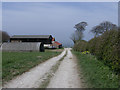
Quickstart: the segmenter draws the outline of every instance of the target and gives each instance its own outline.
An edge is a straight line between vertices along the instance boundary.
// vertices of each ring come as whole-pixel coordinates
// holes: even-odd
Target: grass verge
[[[62,52],[57,52],[47,51],[45,52],[3,52],[2,55],[2,76],[3,84],[5,84],[3,83],[12,79],[12,78],[25,72],[37,65],[49,59],[50,58],[51,58],[60,54]]]
[[[72,51],[74,55],[75,54],[77,56],[78,60],[78,65],[81,71],[82,71],[82,75],[85,81],[85,84],[86,82],[88,88],[118,88],[119,84],[118,81],[119,83],[118,75],[117,75],[109,69],[109,67],[104,65],[103,63],[96,59],[96,57],[89,54],[84,55],[79,52]]]
[[[41,85],[40,84],[40,88],[46,88],[47,87],[49,83],[51,78],[53,77],[55,73],[58,69],[61,63],[61,62],[67,54],[67,50],[65,54],[58,62],[57,60],[57,63],[53,66],[52,67],[49,72],[46,73],[43,78],[45,78]]]

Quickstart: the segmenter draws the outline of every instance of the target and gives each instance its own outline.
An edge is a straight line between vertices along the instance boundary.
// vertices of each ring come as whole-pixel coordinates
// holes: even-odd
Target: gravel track
[[[68,48],[67,51],[68,51],[67,55],[61,63],[61,66],[60,64],[59,68],[55,74],[54,77],[52,77],[50,82],[47,88],[83,88],[82,83],[79,81],[81,81],[79,75],[78,71],[77,70],[77,64],[75,58],[71,52],[70,50],[72,49]]]
[[[54,74],[49,80],[49,82],[46,87],[49,88],[83,88],[80,78],[77,68],[77,64],[75,56],[71,53],[71,48],[65,48],[63,52],[58,56],[54,57],[50,59],[45,62],[44,62],[33,68],[27,72],[26,72],[10,81],[5,84],[4,84],[3,88],[39,88],[41,84],[42,85],[46,78],[44,77],[48,77],[46,75],[46,73],[49,73],[53,66],[57,64],[57,63],[66,53],[67,50],[67,54],[61,62],[59,66],[57,71]]]
[[[22,75],[18,76],[12,80],[3,85],[3,88],[39,88],[39,87],[41,84],[44,78],[42,78],[48,71],[49,73],[49,71],[52,67],[53,66],[58,62],[56,61],[58,61],[65,55],[66,51],[66,49],[64,49],[64,51],[58,56],[52,58],[48,60],[47,61],[40,64],[33,68],[27,72],[23,73]]]

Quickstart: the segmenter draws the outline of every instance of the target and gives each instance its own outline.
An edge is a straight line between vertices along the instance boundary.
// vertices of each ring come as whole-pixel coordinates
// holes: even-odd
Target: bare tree
[[[71,36],[70,39],[71,37],[71,39],[74,43],[75,45],[75,43],[83,38],[83,33],[79,31],[76,30]]]
[[[7,42],[10,38],[10,37],[8,33],[4,31],[0,31],[0,42]]]
[[[73,42],[75,45],[76,41],[76,34],[74,33],[73,32],[70,38]]]

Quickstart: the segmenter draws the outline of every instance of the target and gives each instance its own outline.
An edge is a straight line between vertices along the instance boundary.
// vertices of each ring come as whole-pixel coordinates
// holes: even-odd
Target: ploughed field
[[[48,60],[48,59],[60,54],[62,51],[60,52],[55,51],[55,52],[47,50],[48,51],[42,52],[3,52],[2,55],[2,77],[3,83],[10,80],[15,76],[19,75],[27,71],[37,65],[47,60]]]

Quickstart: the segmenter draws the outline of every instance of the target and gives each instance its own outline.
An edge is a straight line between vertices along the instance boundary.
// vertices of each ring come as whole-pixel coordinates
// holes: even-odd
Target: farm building
[[[55,48],[62,48],[62,44],[56,41],[55,40],[52,44],[52,47]]]
[[[4,43],[1,45],[2,50],[5,51],[40,51],[40,52],[44,51],[44,48],[52,48],[50,49],[55,48],[61,48],[62,46],[62,44],[54,40],[56,39],[54,38],[50,35],[15,35],[10,38],[10,42]]]
[[[2,51],[37,51],[44,52],[44,47],[43,43],[39,42],[13,42],[9,43],[3,43],[1,47],[2,49]]]
[[[44,44],[52,44],[52,36],[50,35],[15,35],[10,38],[10,42],[42,42]]]
[[[52,38],[52,44],[44,44],[44,47],[47,48],[54,49],[58,48],[62,48],[62,44],[56,41],[55,42],[55,38]]]
[[[52,48],[52,44],[44,44],[44,48],[47,49]]]

